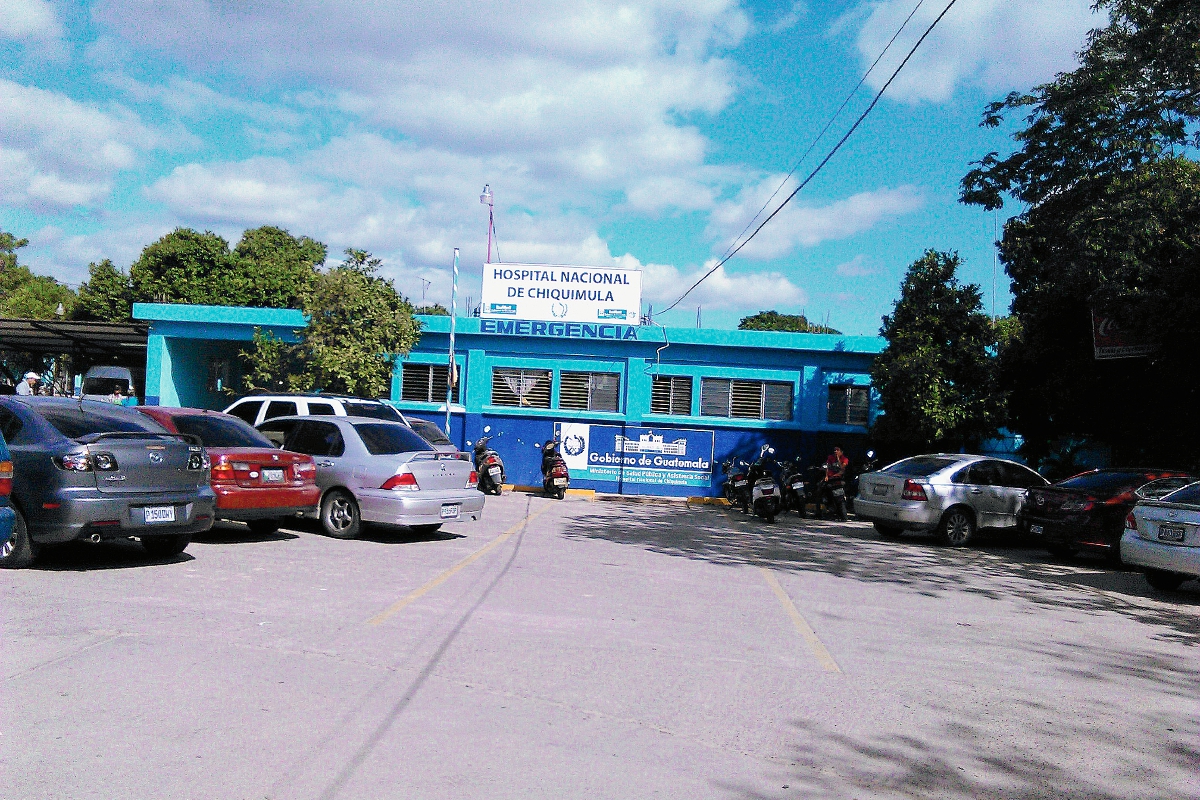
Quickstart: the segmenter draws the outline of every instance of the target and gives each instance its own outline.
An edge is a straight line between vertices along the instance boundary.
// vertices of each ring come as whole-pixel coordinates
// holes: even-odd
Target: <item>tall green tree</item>
[[[19,264],[17,250],[28,245],[28,240],[0,230],[0,316],[5,317],[33,319],[56,319],[60,304],[65,315],[70,315],[75,302],[75,293],[67,286],[48,276],[34,274],[28,267]]]
[[[283,229],[271,225],[245,231],[233,252],[237,275],[235,279],[247,306],[277,308],[299,308],[318,275],[317,268],[325,262],[327,249],[324,244],[306,236],[297,238]]]
[[[963,201],[997,209],[1008,195],[1027,207],[1006,224],[999,254],[1010,277],[1021,335],[1001,356],[1001,380],[1010,390],[1011,425],[1026,439],[1026,455],[1036,462],[1049,457],[1059,443],[1086,440],[1111,445],[1116,463],[1200,464],[1200,432],[1181,422],[1200,401],[1200,379],[1193,366],[1200,337],[1200,169],[1190,156],[1200,144],[1200,4],[1178,0],[1102,0],[1096,6],[1109,12],[1111,24],[1089,36],[1076,69],[1026,94],[1015,94],[986,108],[983,125],[996,126],[1014,111],[1025,115],[1025,126],[1014,136],[1018,147],[1003,159],[995,153],[985,156],[963,180]],[[1093,312],[1119,319],[1124,329],[1155,350],[1150,357],[1097,361],[1092,342]]]
[[[122,272],[107,258],[100,262],[89,264],[89,279],[80,287],[74,313],[75,319],[115,322],[127,321],[132,318],[133,291],[129,276]]]
[[[994,355],[996,336],[989,318],[983,312],[981,288],[974,284],[960,284],[956,274],[961,261],[957,254],[930,250],[909,267],[892,314],[884,317],[880,333],[888,343],[874,362],[871,381],[880,393],[882,414],[877,418],[872,435],[896,453],[971,448],[997,433],[1004,420],[1004,397],[997,387]]]
[[[830,327],[809,322],[804,315],[783,314],[771,309],[771,311],[761,311],[754,315],[742,318],[737,326],[741,330],[839,334],[840,332]]]
[[[382,262],[364,250],[346,249],[346,262],[318,275],[302,304],[309,324],[297,332],[299,342],[291,344],[258,332],[251,347],[241,353],[244,380],[243,391],[258,389],[337,392],[366,397],[384,397],[390,394],[392,376],[398,357],[408,352],[418,342],[419,326],[413,318],[413,307],[396,291],[393,283],[377,274]]]
[[[180,303],[207,305],[244,305],[240,281],[234,280],[238,274],[228,243],[220,236],[211,232],[200,233],[189,228],[177,228],[146,247],[129,269],[134,298],[139,302]]]

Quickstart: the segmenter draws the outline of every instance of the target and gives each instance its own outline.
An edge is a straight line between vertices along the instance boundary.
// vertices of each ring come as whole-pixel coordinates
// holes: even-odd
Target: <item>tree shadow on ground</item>
[[[375,523],[363,523],[357,540],[366,541],[383,544],[409,544],[448,541],[456,539],[465,538],[463,534],[454,533],[441,528],[435,531],[419,531],[413,528]],[[286,528],[304,532],[328,538],[318,521],[304,518],[288,521]]]
[[[245,544],[293,540],[299,538],[295,533],[290,533],[283,529],[267,534],[254,534],[245,524],[228,521],[222,521],[215,524],[209,531],[192,536],[192,541],[207,544]],[[285,525],[290,528],[293,523],[289,520]]]
[[[74,542],[43,547],[31,569],[47,571],[87,571],[140,568],[185,563],[195,558],[186,552],[168,557],[151,556],[139,543],[128,540],[110,540],[95,544],[88,542]]]
[[[826,800],[881,798],[937,798],[941,800],[976,800],[980,798],[1004,798],[1008,800],[1125,800],[1135,796],[1143,800],[1169,800],[1193,794],[1195,765],[1200,762],[1196,724],[1138,712],[1134,724],[1147,737],[1139,747],[1130,747],[1129,730],[1104,730],[1083,722],[1059,718],[1015,739],[996,736],[994,724],[981,713],[945,707],[934,709],[952,720],[936,727],[900,733],[846,733],[817,721],[793,721],[794,742],[788,765],[775,775],[785,792],[767,794],[746,787],[727,784],[723,788],[737,796],[749,798],[787,797]]]
[[[1200,596],[1193,583],[1170,595],[1153,591],[1139,573],[1127,569],[1097,568],[1100,562],[1057,563],[1046,553],[995,535],[985,536],[977,547],[961,549],[938,546],[930,538],[912,535],[885,541],[866,523],[845,524],[784,516],[772,525],[724,508],[705,507],[629,505],[612,509],[609,513],[582,513],[563,533],[568,537],[599,539],[640,547],[667,555],[707,561],[716,564],[762,566],[780,570],[813,571],[864,582],[895,584],[922,595],[938,596],[951,591],[967,592],[993,599],[1020,599],[1037,606],[1069,608],[1089,612],[1116,612],[1157,627],[1159,638],[1200,646]]]

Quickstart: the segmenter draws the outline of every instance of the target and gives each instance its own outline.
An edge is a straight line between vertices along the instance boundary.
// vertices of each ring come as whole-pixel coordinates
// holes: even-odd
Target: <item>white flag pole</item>
[[[453,251],[452,288],[450,315],[451,321],[449,339],[449,361],[447,377],[445,430],[447,436],[451,437],[451,409],[452,389],[456,382],[455,348],[456,310],[459,267],[459,249],[455,247]]]

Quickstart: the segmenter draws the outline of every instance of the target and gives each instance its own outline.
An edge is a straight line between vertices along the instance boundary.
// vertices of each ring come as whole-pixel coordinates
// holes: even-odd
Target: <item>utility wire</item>
[[[902,32],[926,0],[919,0],[873,62],[814,139],[810,143],[804,152],[791,168],[785,177],[759,210],[730,244],[723,257],[729,255],[730,251],[754,224],[807,158],[845,109]]]
[[[673,303],[659,313],[666,313],[674,308],[705,280],[726,263],[747,244],[816,176],[833,157],[872,111],[891,84],[924,41],[958,0],[951,0],[925,31],[873,99],[870,104],[849,129],[822,160],[776,209],[756,228],[754,232],[702,276]]]

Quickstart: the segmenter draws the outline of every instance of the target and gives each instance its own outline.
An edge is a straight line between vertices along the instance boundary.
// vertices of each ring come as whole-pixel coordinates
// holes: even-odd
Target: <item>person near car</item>
[[[36,392],[36,386],[41,377],[36,373],[31,371],[25,375],[23,380],[17,384],[15,394],[23,396],[33,396]]]

